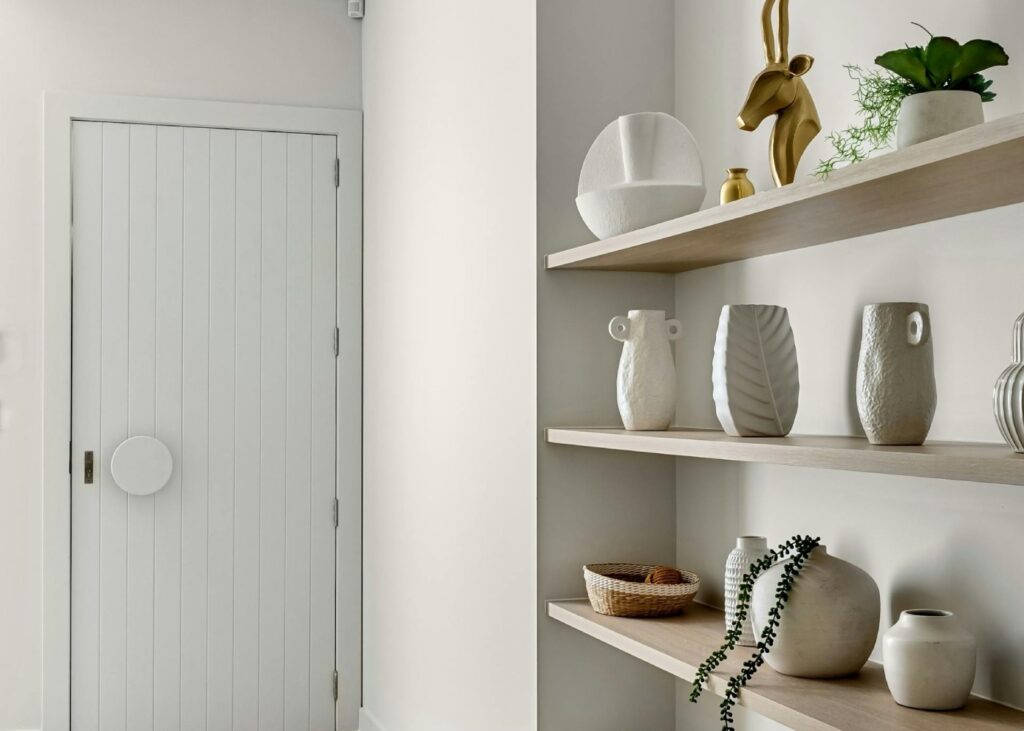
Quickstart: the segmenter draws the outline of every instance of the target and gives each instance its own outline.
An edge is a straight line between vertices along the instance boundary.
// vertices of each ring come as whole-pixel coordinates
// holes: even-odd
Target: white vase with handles
[[[666,320],[664,311],[648,310],[630,310],[627,317],[617,316],[609,322],[609,332],[614,339],[623,343],[617,378],[617,403],[626,430],[665,430],[670,425],[675,413],[676,378],[670,341],[678,339],[680,332],[679,320]]]
[[[936,389],[929,306],[919,303],[881,303],[865,306],[863,313],[863,331],[856,378],[856,395],[859,415],[869,443],[879,445],[920,445],[926,440],[936,408]]]
[[[995,418],[1004,439],[1015,452],[1024,454],[1024,313],[1015,322],[1013,332],[1013,361],[1000,375],[993,392],[993,406]]]
[[[727,630],[731,629],[736,617],[739,591],[744,575],[748,573],[752,564],[768,554],[767,538],[760,536],[742,536],[737,538],[735,547],[727,558],[725,570],[725,622]],[[742,646],[756,646],[756,640],[748,607],[748,614],[742,625],[742,633],[738,644]]]
[[[813,549],[795,580],[781,617],[774,644],[765,657],[769,666],[781,674],[809,678],[839,677],[857,673],[868,659],[877,639],[880,617],[880,594],[876,583],[866,572],[852,564],[829,555],[823,545]],[[759,635],[770,619],[770,613],[776,602],[775,594],[789,559],[774,565],[755,581],[752,597],[752,616],[755,634]]]
[[[952,710],[962,707],[967,701],[975,678],[976,662],[976,642],[972,634],[966,630],[952,612],[930,609],[916,609],[902,612],[899,621],[885,633],[883,641],[883,657],[886,682],[895,701],[901,705],[922,710]]]

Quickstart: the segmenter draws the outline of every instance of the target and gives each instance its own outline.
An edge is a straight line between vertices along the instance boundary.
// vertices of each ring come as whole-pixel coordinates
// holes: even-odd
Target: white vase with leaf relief
[[[623,343],[617,378],[617,403],[626,430],[665,430],[670,425],[675,413],[676,381],[673,356],[670,342],[679,338],[680,324],[678,320],[666,320],[665,311],[645,310],[630,310],[627,317],[617,316],[609,322],[609,332],[614,339]]]

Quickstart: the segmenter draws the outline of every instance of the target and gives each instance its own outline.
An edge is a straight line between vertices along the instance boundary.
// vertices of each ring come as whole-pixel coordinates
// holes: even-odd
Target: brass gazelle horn
[[[788,50],[789,26],[789,0],[765,0],[762,15],[763,37],[766,60],[767,64],[782,63],[787,63],[789,59]],[[779,52],[776,56],[774,32],[772,25],[772,11],[777,1],[779,5]]]

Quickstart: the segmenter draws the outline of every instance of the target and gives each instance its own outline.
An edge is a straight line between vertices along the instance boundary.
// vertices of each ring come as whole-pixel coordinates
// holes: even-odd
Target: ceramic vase
[[[675,118],[665,113],[638,113],[625,115],[610,123],[597,137],[588,152],[580,173],[576,203],[581,216],[588,227],[597,237],[603,239],[699,211],[705,196],[703,169],[697,144],[689,130]]]
[[[781,674],[810,678],[840,677],[858,672],[868,659],[877,638],[880,615],[880,597],[877,585],[867,573],[854,565],[829,555],[823,545],[813,550],[795,581],[782,614],[774,645],[765,657],[768,664]],[[760,636],[776,600],[775,593],[787,562],[780,562],[761,575],[755,582],[752,599],[752,616],[755,635]]]
[[[897,145],[899,149],[961,130],[984,122],[983,102],[980,95],[975,92],[958,90],[942,90],[909,95],[904,98],[901,104],[897,127]]]
[[[675,396],[676,382],[673,357],[670,342],[678,339],[680,332],[679,320],[666,320],[664,311],[644,310],[630,310],[627,317],[617,316],[609,322],[609,332],[614,339],[623,343],[617,377],[617,403],[625,428],[629,430],[665,430],[670,425],[675,412]]]
[[[901,705],[924,710],[952,710],[962,707],[967,701],[974,681],[976,666],[976,643],[974,638],[960,623],[953,613],[941,610],[919,609],[901,612],[899,621],[884,634],[883,645],[884,674],[890,691],[895,701]]]
[[[722,205],[754,195],[755,191],[754,186],[747,176],[748,168],[729,168],[727,171],[727,177],[721,186],[720,195],[720,202]]]
[[[1012,348],[1013,362],[1003,372],[996,383],[993,393],[993,405],[995,418],[1004,439],[1015,452],[1024,454],[1024,313],[1014,323]]]
[[[766,537],[756,536],[743,536],[737,538],[736,545],[727,558],[725,570],[725,623],[727,631],[735,622],[739,591],[743,576],[748,573],[751,565],[769,552]],[[756,640],[749,612],[742,625],[742,633],[738,644],[742,646],[756,646]]]
[[[867,437],[872,445],[920,445],[927,438],[936,406],[936,393],[930,320],[928,306],[920,303],[881,303],[864,307],[862,337],[856,377],[856,393],[858,412]]]
[[[728,305],[722,308],[716,339],[712,368],[713,395],[717,417],[728,435],[746,437],[763,437],[784,436],[789,433],[795,420],[799,397],[799,376],[795,343],[786,308],[772,305]]]

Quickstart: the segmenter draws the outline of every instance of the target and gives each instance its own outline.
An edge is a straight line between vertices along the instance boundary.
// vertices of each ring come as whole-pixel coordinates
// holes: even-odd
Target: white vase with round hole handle
[[[623,423],[627,430],[666,430],[671,423],[675,412],[676,379],[671,342],[679,338],[681,325],[678,320],[666,320],[665,311],[649,310],[630,310],[627,317],[616,316],[609,322],[609,334],[616,340],[623,343],[617,377],[617,402]]]
[[[856,378],[856,398],[859,416],[869,443],[877,445],[919,445],[924,442],[930,429],[936,406],[936,390],[931,322],[928,306],[922,303],[892,302],[864,306],[862,336]]]
[[[961,708],[967,701],[974,682],[976,667],[976,641],[972,634],[966,630],[952,612],[933,609],[915,609],[902,612],[897,623],[885,633],[883,640],[883,661],[885,678],[891,694],[898,704],[915,709],[941,711]]]

